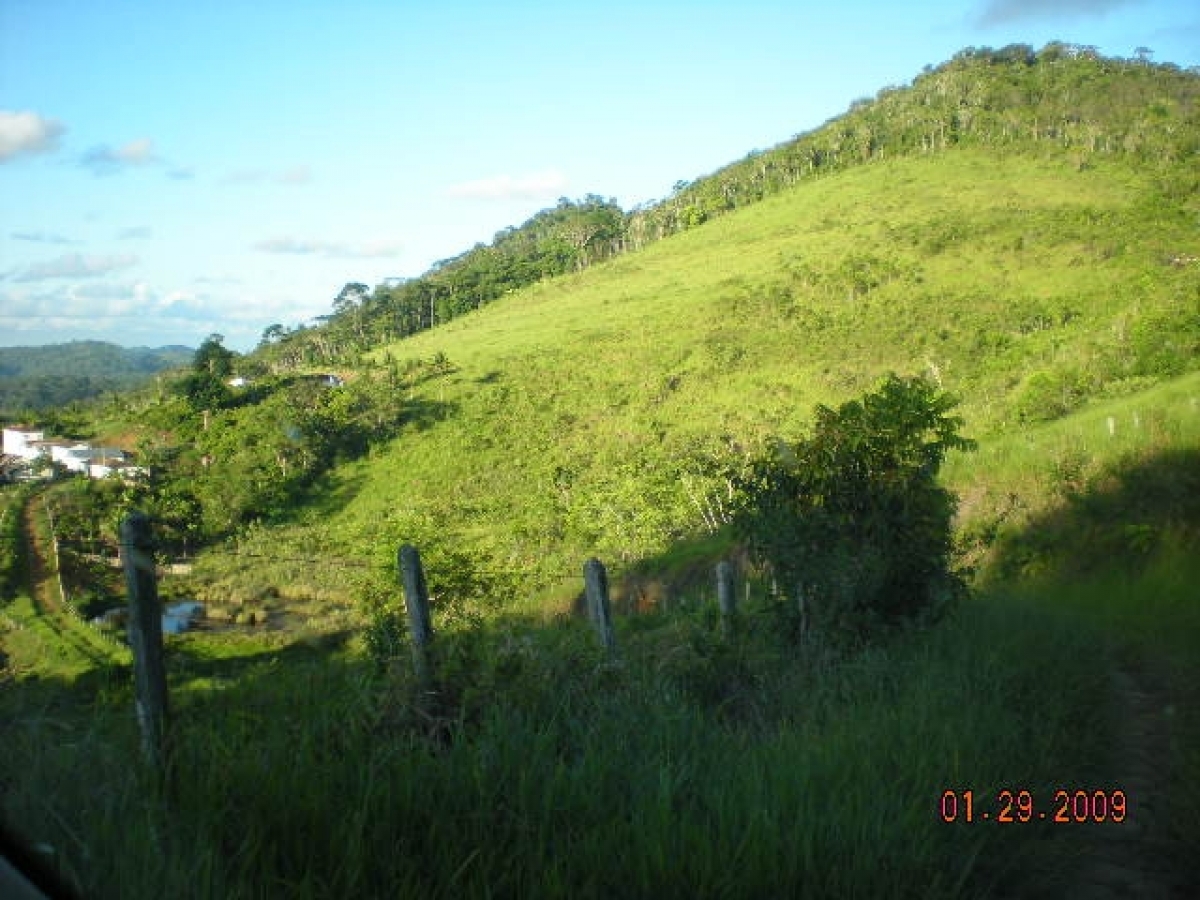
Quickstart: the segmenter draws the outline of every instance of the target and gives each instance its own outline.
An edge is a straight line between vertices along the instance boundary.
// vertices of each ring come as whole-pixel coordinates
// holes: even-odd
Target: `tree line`
[[[39,413],[76,402],[137,387],[151,379],[157,373],[186,364],[193,350],[183,347],[127,348],[101,341],[74,341],[68,343],[38,347],[0,347],[0,412],[17,419],[26,420]]]
[[[885,158],[934,153],[955,146],[989,146],[1007,152],[1069,151],[1080,169],[1105,154],[1122,154],[1150,164],[1167,166],[1161,189],[1170,195],[1195,191],[1198,179],[1179,164],[1200,154],[1200,71],[1151,62],[1149,50],[1140,47],[1134,59],[1103,57],[1093,47],[1053,42],[1036,51],[1030,45],[965,49],[940,66],[928,68],[907,87],[884,87],[875,97],[855,101],[845,114],[812,131],[692,181],[679,181],[668,198],[624,212],[615,200],[591,194],[579,201],[567,199],[457,256],[437,262],[421,277],[374,286],[349,282],[319,325],[288,327],[275,323],[264,330],[258,356],[277,369],[357,362],[364,350],[437,326],[539,280],[573,272],[688,229],[779,192],[807,179]]]

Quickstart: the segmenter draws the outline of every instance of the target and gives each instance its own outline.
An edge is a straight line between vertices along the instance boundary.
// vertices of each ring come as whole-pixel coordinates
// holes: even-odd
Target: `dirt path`
[[[1172,867],[1167,823],[1171,760],[1170,731],[1173,709],[1165,678],[1143,659],[1129,655],[1113,668],[1113,696],[1118,727],[1112,788],[1124,790],[1128,804],[1127,820],[1117,825],[1096,827],[1088,841],[1071,896],[1084,900],[1112,900],[1132,897],[1171,900],[1196,897],[1195,886],[1184,883]]]
[[[39,539],[38,521],[39,513],[36,505],[43,499],[36,493],[27,500],[22,511],[22,529],[28,563],[27,574],[29,593],[37,613],[56,638],[55,645],[59,654],[73,654],[93,665],[106,664],[114,658],[114,648],[63,606],[57,574],[52,565],[53,550],[47,542]],[[120,660],[122,654],[116,650],[115,657]]]
[[[55,575],[51,572],[47,556],[47,551],[38,539],[35,504],[41,499],[35,494],[25,502],[22,512],[22,529],[26,547],[28,566],[27,570],[30,594],[38,610],[45,614],[53,614],[59,611],[60,606],[58,588],[55,582]]]

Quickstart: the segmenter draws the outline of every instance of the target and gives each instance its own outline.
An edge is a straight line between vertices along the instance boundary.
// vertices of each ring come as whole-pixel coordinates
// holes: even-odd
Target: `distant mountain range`
[[[156,348],[127,348],[101,341],[74,341],[67,343],[42,346],[0,347],[0,412],[12,415],[28,410],[38,411],[101,395],[107,391],[132,388],[161,371],[186,365],[194,352],[191,348],[176,345]]]

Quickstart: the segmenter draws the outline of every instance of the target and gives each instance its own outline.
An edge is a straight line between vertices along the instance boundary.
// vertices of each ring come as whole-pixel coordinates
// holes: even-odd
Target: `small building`
[[[66,470],[80,475],[90,475],[92,463],[105,469],[102,475],[92,475],[92,478],[103,478],[112,468],[114,463],[125,462],[125,451],[116,449],[115,446],[92,446],[88,444],[68,444],[59,440],[43,440],[39,443],[49,452],[50,461],[61,463]]]
[[[2,454],[27,460],[31,460],[37,457],[40,453],[33,445],[44,440],[44,432],[27,426],[14,425],[3,427],[3,435]]]
[[[74,442],[57,439],[45,439],[44,432],[22,426],[10,426],[3,430],[3,455],[27,464],[39,459],[47,459],[60,465],[69,472],[87,475],[94,478],[106,477],[125,464],[127,455],[122,449],[114,447],[94,447],[84,442]]]
[[[49,446],[51,461],[61,463],[67,471],[77,473],[86,474],[91,458],[92,448],[85,444],[68,445],[61,442],[46,442]]]
[[[89,462],[87,469],[87,474],[90,478],[97,479],[112,477],[118,477],[126,481],[146,479],[150,476],[147,468],[128,464],[122,460],[106,458],[99,462]]]

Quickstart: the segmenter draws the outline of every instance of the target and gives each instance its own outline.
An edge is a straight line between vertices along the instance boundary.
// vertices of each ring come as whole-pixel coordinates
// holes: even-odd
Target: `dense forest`
[[[193,352],[190,348],[175,346],[156,348],[126,348],[102,341],[74,341],[69,343],[35,347],[0,347],[0,414],[17,417],[28,411],[43,411],[140,385],[159,372],[185,365]]]
[[[680,180],[669,197],[624,212],[615,200],[592,194],[578,201],[565,198],[521,225],[500,231],[491,241],[439,262],[421,277],[374,287],[352,282],[335,299],[332,312],[319,327],[271,325],[263,332],[261,355],[277,367],[357,361],[361,351],[441,324],[529,284],[576,271],[697,226],[805,181],[884,159],[933,154],[958,146],[986,147],[997,153],[1067,153],[1081,171],[1103,157],[1121,156],[1145,165],[1169,167],[1200,154],[1200,77],[1197,72],[1151,61],[1145,51],[1133,59],[1103,57],[1092,47],[1053,42],[1038,50],[1022,43],[1000,49],[968,48],[938,67],[929,67],[908,86],[883,88],[875,97],[855,101],[847,112],[823,126],[690,182]],[[1175,200],[1195,193],[1200,175],[1164,174],[1161,193]]]

